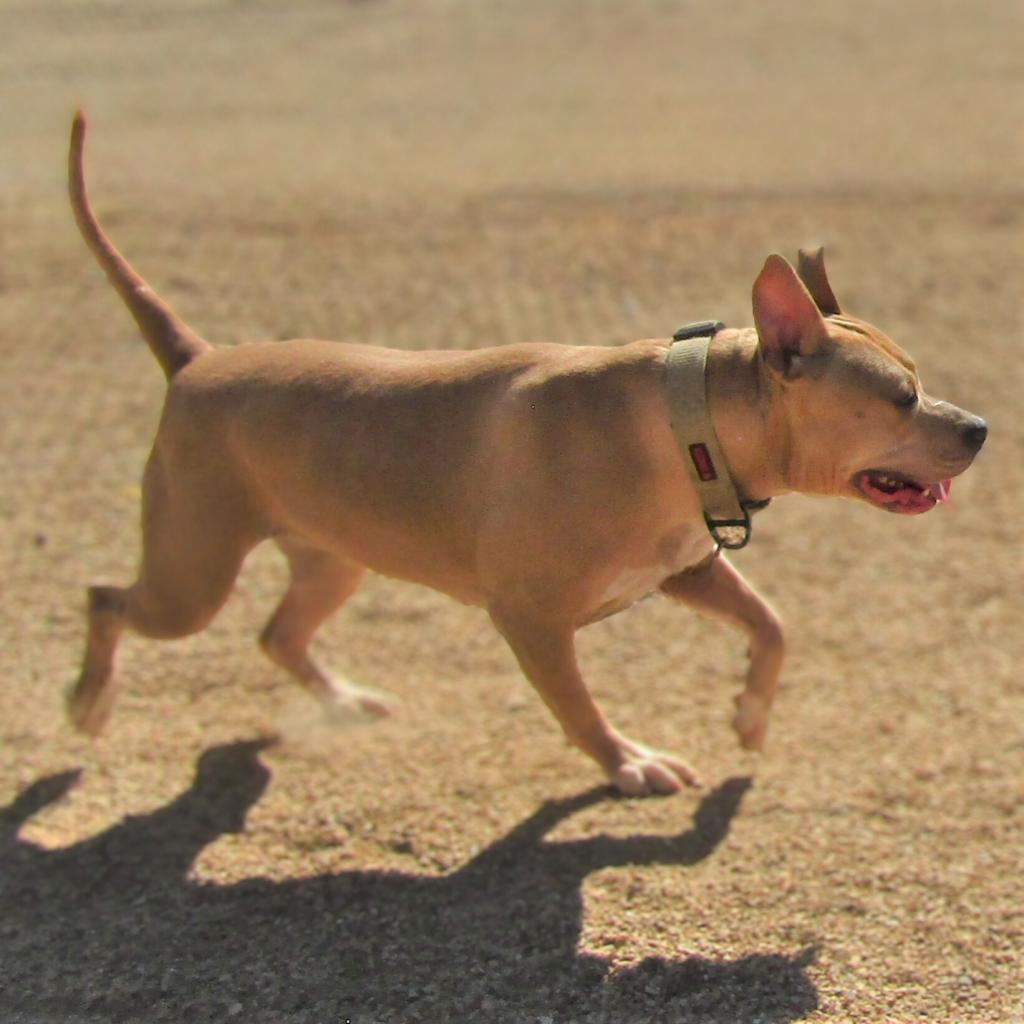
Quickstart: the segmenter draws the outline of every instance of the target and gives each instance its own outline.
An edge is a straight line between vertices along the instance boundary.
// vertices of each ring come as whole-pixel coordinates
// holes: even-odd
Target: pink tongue
[[[917,488],[905,487],[895,492],[892,496],[901,507],[911,509],[931,508],[931,503]]]
[[[930,507],[930,500],[915,488],[905,488],[896,492],[895,497],[900,505],[909,508],[925,508]],[[948,503],[952,479],[946,479],[933,484],[929,488],[937,504]]]
[[[906,512],[916,512],[925,511],[931,508],[936,504],[944,503],[948,504],[950,500],[951,479],[946,479],[929,485],[926,489],[931,493],[928,497],[916,487],[912,486],[903,487],[893,492],[886,492],[879,489],[874,489],[877,495],[876,500],[883,504],[894,503]]]

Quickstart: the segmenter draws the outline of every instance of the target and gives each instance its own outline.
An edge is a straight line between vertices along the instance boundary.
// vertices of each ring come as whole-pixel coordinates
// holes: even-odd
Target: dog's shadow
[[[441,878],[380,871],[352,871],[281,882],[258,878],[223,886],[189,879],[190,868],[204,847],[226,833],[239,831],[270,780],[256,741],[213,748],[201,755],[192,788],[153,814],[133,817],[77,845],[50,851],[18,838],[22,824],[73,786],[77,773],[46,777],[29,787],[0,814],[0,1018],[14,1020],[242,1020],[248,1022],[440,1022],[565,1020],[730,1023],[795,1021],[818,1007],[817,992],[805,973],[814,952],[793,955],[755,953],[733,961],[650,958],[627,970],[611,971],[607,960],[577,949],[583,916],[581,883],[594,870],[627,865],[693,865],[710,856],[726,835],[750,780],[733,778],[702,799],[691,827],[677,835],[547,841],[544,836],[566,817],[610,796],[603,788],[547,804],[463,867]]]

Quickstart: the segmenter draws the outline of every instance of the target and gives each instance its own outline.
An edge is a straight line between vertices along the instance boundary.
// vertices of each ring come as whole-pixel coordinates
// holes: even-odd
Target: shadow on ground
[[[734,778],[704,797],[690,829],[672,837],[646,836],[547,842],[543,837],[566,817],[610,796],[603,788],[544,805],[504,837],[451,875],[433,878],[378,871],[353,871],[285,882],[254,879],[226,886],[194,882],[187,875],[198,854],[221,835],[239,830],[270,779],[256,741],[213,748],[201,755],[192,788],[153,814],[129,818],[105,832],[68,848],[49,851],[19,838],[20,826],[75,785],[76,771],[40,779],[0,813],[0,1017],[7,1021],[243,1020],[249,1022],[533,1021],[698,1022],[702,1024],[776,1024],[799,1019],[819,1006],[816,991],[806,974],[813,951],[794,956],[754,954],[734,961],[648,959],[628,970],[611,972],[607,960],[576,950],[582,923],[581,883],[592,871],[622,865],[694,865],[712,854],[727,833],[750,781]]]

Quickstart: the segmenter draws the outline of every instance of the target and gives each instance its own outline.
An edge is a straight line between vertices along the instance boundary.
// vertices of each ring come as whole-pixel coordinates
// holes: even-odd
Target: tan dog
[[[668,340],[644,340],[616,348],[532,344],[456,352],[414,352],[305,340],[215,349],[184,325],[129,266],[99,228],[85,196],[82,167],[84,121],[79,114],[73,127],[69,165],[71,200],[82,235],[134,317],[169,380],[165,407],[143,481],[143,563],[131,587],[90,587],[87,644],[81,676],[69,697],[69,715],[78,729],[97,734],[111,712],[114,650],[124,627],[154,638],[180,637],[203,629],[226,600],[245,556],[257,543],[273,537],[289,559],[293,582],[260,638],[265,652],[323,701],[373,714],[387,713],[388,701],[330,678],[306,650],[316,628],[354,592],[367,569],[425,585],[486,610],[571,741],[598,762],[611,781],[627,794],[673,791],[698,779],[685,762],[627,739],[607,722],[586,688],[573,652],[576,629],[624,608],[654,589],[741,629],[750,638],[750,664],[733,723],[745,748],[761,747],[783,657],[783,635],[777,616],[714,548],[691,477],[672,431],[665,383]],[[779,256],[770,256],[752,287],[755,328],[720,330],[710,346],[706,385],[711,418],[737,489],[748,500],[794,491],[857,498],[891,511],[922,512],[944,499],[951,478],[967,467],[985,439],[984,421],[924,395],[913,362],[874,326],[840,313],[819,253],[802,255],[800,276]]]

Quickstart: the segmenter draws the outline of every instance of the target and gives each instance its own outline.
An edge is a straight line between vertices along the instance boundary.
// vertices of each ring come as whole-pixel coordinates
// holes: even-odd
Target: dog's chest
[[[703,531],[683,538],[672,536],[664,538],[641,564],[626,564],[614,571],[604,584],[597,602],[597,617],[603,617],[624,609],[654,592],[666,579],[699,563],[714,551],[714,546],[708,534]]]

